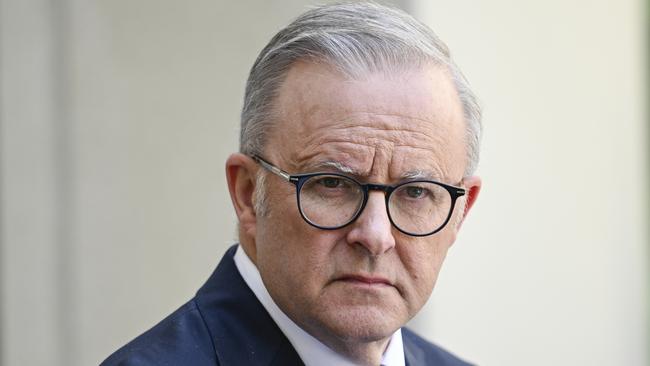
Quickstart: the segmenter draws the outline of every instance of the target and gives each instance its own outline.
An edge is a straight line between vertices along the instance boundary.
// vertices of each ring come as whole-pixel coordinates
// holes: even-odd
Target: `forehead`
[[[417,171],[429,171],[435,178],[455,175],[457,168],[464,169],[465,159],[464,127],[462,110],[456,91],[446,70],[435,66],[409,69],[394,73],[369,73],[353,79],[342,74],[325,64],[298,62],[292,67],[279,91],[275,106],[277,122],[271,133],[267,150],[287,163],[287,168],[307,169],[326,161],[339,162],[364,176],[380,176],[385,179],[391,179]]]

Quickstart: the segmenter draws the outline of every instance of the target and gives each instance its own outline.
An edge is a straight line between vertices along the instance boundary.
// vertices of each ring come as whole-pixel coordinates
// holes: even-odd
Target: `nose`
[[[371,191],[368,196],[368,200],[364,209],[360,216],[352,223],[352,227],[347,236],[348,242],[353,245],[359,245],[365,248],[371,255],[376,256],[380,255],[392,249],[395,245],[395,239],[392,232],[392,225],[388,217],[384,193],[379,191]]]

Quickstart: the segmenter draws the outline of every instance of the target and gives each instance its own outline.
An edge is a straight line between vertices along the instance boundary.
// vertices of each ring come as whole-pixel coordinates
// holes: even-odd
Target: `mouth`
[[[344,275],[337,278],[335,280],[353,285],[375,287],[394,286],[389,280],[385,278],[380,276],[360,275],[354,274]]]

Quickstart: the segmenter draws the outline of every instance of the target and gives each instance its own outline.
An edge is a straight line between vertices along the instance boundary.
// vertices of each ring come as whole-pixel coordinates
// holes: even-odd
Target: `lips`
[[[349,275],[344,275],[336,279],[338,281],[348,282],[354,284],[367,285],[384,286],[393,286],[393,284],[387,279],[383,277],[377,276],[360,275],[354,274]]]

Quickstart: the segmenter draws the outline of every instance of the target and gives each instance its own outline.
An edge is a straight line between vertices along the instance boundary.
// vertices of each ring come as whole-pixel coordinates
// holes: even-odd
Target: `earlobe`
[[[253,200],[253,196],[255,188],[255,180],[256,164],[248,156],[238,153],[236,153],[229,156],[226,162],[226,175],[230,196],[239,222],[240,228],[243,232],[254,237],[255,233],[256,217]]]

